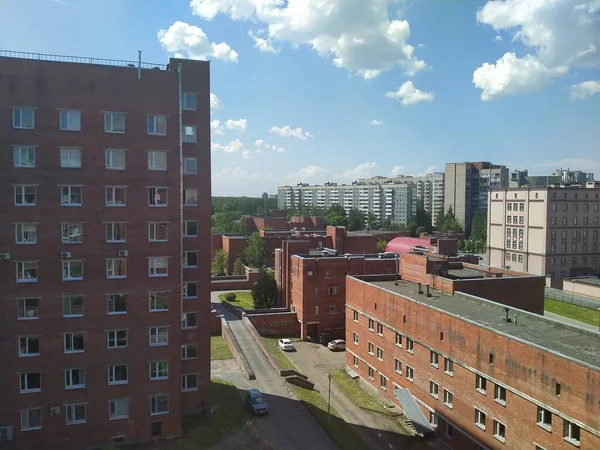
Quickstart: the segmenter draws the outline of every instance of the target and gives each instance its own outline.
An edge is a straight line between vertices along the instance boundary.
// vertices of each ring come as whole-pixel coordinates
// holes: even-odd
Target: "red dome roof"
[[[422,247],[429,248],[429,241],[422,239],[410,237],[397,237],[388,242],[385,250],[386,252],[403,253],[410,252],[412,248],[418,246]]]

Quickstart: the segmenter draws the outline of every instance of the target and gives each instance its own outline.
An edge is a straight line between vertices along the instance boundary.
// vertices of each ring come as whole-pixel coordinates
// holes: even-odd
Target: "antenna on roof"
[[[140,50],[138,50],[138,80],[142,79],[141,78],[141,71],[142,55],[142,51]]]

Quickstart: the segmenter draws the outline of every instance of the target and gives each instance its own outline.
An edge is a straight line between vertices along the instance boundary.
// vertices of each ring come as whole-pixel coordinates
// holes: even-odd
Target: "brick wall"
[[[216,310],[212,310],[210,316],[210,320],[211,334],[214,335],[221,335],[221,317]]]
[[[258,279],[259,275],[259,271],[251,271],[246,267],[245,269],[246,273],[245,277],[238,276],[214,277],[211,280],[211,292],[220,291],[228,291],[251,290]]]
[[[223,248],[228,256],[228,272],[230,275],[233,271],[233,267],[235,260],[239,257],[244,259],[244,251],[248,243],[248,239],[237,236],[228,236],[224,235],[222,238],[223,244]]]
[[[267,336],[276,336],[295,337],[300,335],[300,325],[298,321],[296,313],[292,312],[280,312],[278,313],[254,314],[249,314],[246,316],[258,332],[259,334]]]

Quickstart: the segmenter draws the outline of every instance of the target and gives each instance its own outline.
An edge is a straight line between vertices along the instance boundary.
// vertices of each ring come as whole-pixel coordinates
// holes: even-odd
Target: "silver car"
[[[345,350],[345,340],[341,339],[336,339],[334,340],[329,342],[328,344],[328,348],[332,351],[338,351]]]

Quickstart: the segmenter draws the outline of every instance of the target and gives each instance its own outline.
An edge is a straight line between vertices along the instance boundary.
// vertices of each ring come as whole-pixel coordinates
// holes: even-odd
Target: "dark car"
[[[268,413],[268,406],[263,394],[257,389],[250,389],[246,395],[246,402],[250,408],[253,414],[258,415],[263,415]]]

